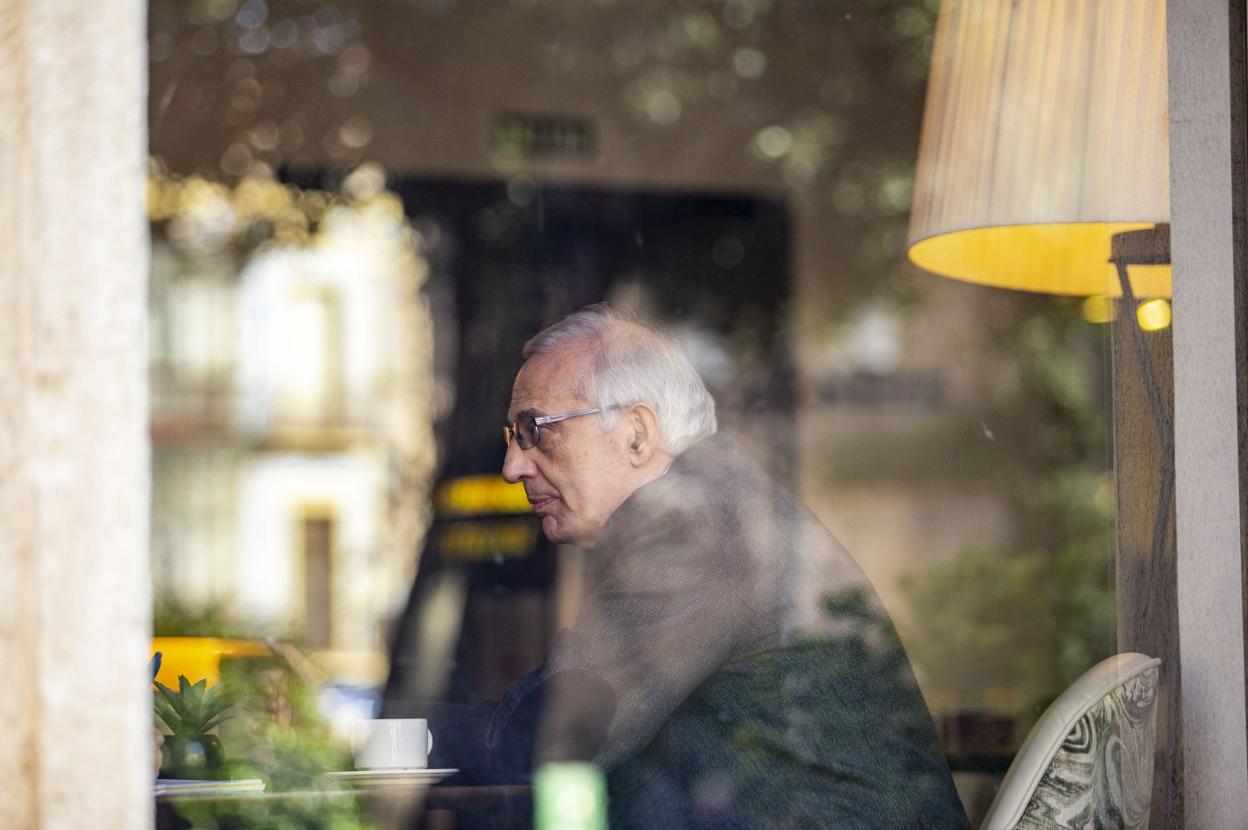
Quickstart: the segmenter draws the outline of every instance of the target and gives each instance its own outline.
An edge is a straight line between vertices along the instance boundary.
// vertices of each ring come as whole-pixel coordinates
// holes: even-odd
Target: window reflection
[[[584,551],[545,542],[526,502],[497,479],[504,452],[499,437],[523,341],[550,320],[601,299],[659,320],[674,332],[718,402],[721,425],[767,472],[798,495],[859,561],[897,630],[973,821],[1044,703],[1115,646],[1104,314],[1072,300],[1002,292],[923,277],[905,261],[905,232],[936,3],[919,0],[805,3],[730,0],[708,4],[540,2],[276,3],[154,0],[151,7],[153,572],[160,634],[221,634],[293,644],[315,669],[303,681],[322,694],[308,711],[345,736],[350,719],[385,711],[423,716],[428,704],[496,701],[542,661],[557,633],[577,619],[591,562]],[[464,827],[499,816],[460,811]]]

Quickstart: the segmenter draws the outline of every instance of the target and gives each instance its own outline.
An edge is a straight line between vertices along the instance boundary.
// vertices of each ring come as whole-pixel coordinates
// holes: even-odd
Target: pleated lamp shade
[[[936,31],[909,232],[909,256],[919,267],[946,276],[992,286],[1070,295],[1119,295],[1117,274],[1109,263],[1111,234],[1169,221],[1169,191],[1164,0],[943,0]],[[1132,287],[1138,297],[1166,297],[1172,292],[1169,266],[1132,267]]]

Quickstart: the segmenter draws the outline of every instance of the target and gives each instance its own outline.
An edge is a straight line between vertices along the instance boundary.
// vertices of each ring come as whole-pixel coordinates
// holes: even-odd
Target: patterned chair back
[[[1155,745],[1155,711],[1160,660],[1136,653],[1124,653],[1104,660],[1089,670],[1056,699],[1037,723],[1015,757],[980,830],[1052,830],[1056,828],[1122,828],[1128,830],[1148,827]]]

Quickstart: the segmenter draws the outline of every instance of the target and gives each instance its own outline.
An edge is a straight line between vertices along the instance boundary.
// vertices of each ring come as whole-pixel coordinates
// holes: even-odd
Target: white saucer
[[[417,786],[429,786],[457,772],[458,769],[399,768],[397,769],[371,769],[330,772],[325,774],[331,779],[359,788],[369,789],[374,788],[407,788]]]
[[[177,779],[156,779],[153,790],[155,797],[213,797],[232,796],[249,793],[261,793],[265,791],[265,784],[260,778],[237,780],[199,780]]]

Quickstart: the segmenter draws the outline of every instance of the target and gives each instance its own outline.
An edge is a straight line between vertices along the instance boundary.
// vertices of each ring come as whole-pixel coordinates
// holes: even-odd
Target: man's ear
[[[647,403],[638,403],[630,406],[626,413],[627,425],[629,429],[628,440],[629,440],[628,451],[630,461],[634,467],[641,467],[648,463],[659,449],[660,434],[657,412]]]

